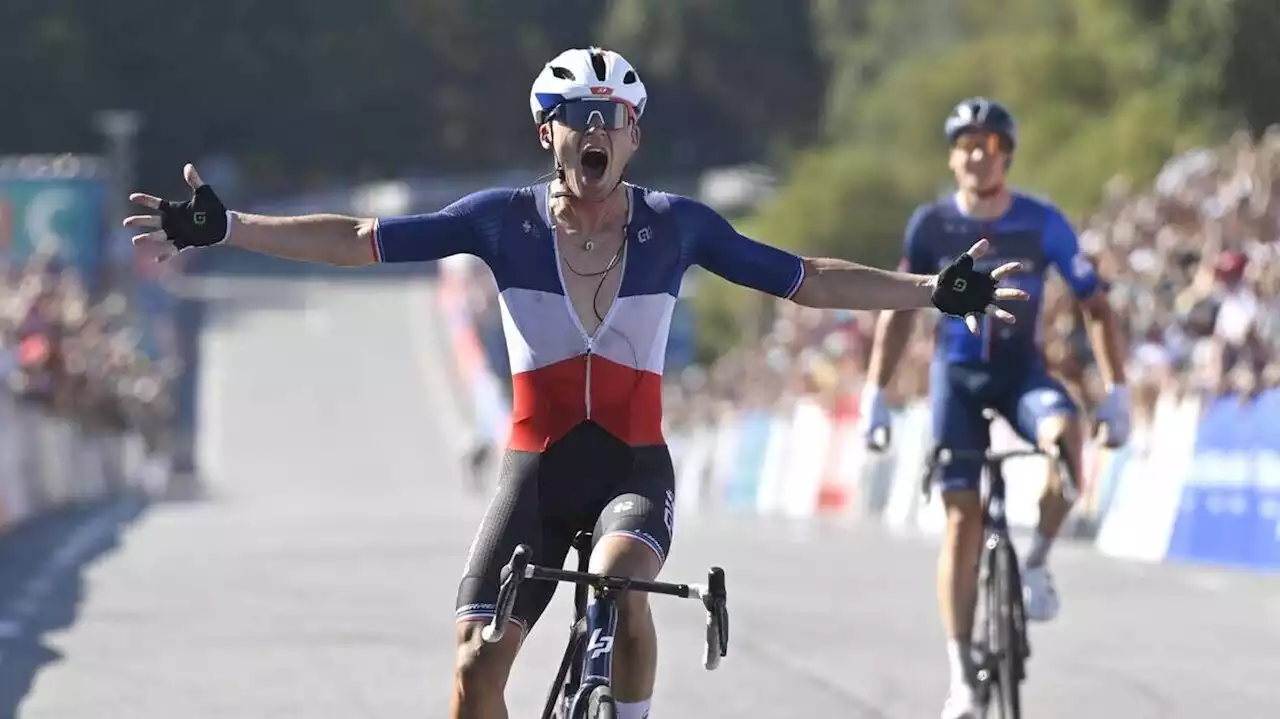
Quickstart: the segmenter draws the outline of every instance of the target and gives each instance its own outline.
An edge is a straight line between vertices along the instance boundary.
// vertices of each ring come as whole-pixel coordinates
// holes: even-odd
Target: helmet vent
[[[592,66],[597,77],[600,82],[605,82],[607,71],[604,57],[598,53],[592,53],[590,57]]]
[[[636,73],[632,70],[629,70],[625,73],[622,81],[624,85],[635,84],[638,80]]]
[[[576,78],[570,69],[560,66],[553,66],[551,69],[552,75],[559,79],[570,81],[576,81]]]

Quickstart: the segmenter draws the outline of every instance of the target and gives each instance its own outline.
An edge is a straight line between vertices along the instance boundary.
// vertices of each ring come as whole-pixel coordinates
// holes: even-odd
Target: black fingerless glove
[[[209,185],[203,185],[194,191],[191,199],[181,202],[162,200],[159,209],[162,220],[162,227],[168,239],[179,249],[190,247],[203,247],[215,245],[227,239],[229,225],[227,209]]]
[[[964,316],[984,313],[994,299],[997,285],[997,281],[989,274],[974,271],[974,258],[966,253],[958,257],[939,274],[931,296],[932,304],[943,313],[954,316]]]

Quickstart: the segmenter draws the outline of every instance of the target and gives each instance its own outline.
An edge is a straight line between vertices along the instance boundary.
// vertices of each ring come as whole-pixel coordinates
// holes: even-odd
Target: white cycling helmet
[[[530,96],[530,107],[536,125],[545,122],[549,112],[565,101],[586,98],[622,100],[634,108],[637,121],[643,113],[647,99],[646,89],[632,65],[617,52],[594,47],[566,50],[546,64],[533,83]]]

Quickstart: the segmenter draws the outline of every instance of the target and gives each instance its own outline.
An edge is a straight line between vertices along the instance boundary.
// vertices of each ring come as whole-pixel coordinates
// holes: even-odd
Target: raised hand
[[[155,210],[158,214],[130,216],[123,221],[124,226],[148,231],[132,238],[135,247],[153,253],[158,261],[162,261],[189,247],[202,247],[215,245],[225,241],[229,233],[229,221],[227,209],[210,186],[204,183],[193,165],[187,164],[184,168],[184,178],[192,190],[192,198],[181,202],[170,201],[144,193],[134,193],[129,196],[130,201]]]
[[[1016,262],[1006,263],[988,274],[974,270],[974,261],[989,252],[990,244],[986,239],[981,239],[967,251],[959,256],[934,279],[932,298],[934,306],[945,314],[964,317],[968,330],[977,335],[980,330],[979,321],[981,315],[991,315],[1004,322],[1012,323],[1016,321],[1013,315],[995,305],[994,300],[1026,300],[1029,296],[1027,292],[1014,288],[997,288],[1000,280],[1023,269],[1021,264]]]

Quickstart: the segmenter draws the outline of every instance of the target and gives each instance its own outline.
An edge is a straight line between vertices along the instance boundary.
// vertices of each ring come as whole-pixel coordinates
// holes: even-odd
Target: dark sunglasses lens
[[[989,154],[994,154],[999,151],[1007,150],[1007,143],[1003,137],[995,133],[988,133],[970,132],[957,138],[955,146],[963,151],[970,152],[975,149],[981,147]]]
[[[627,106],[619,102],[591,101],[578,101],[561,104],[556,113],[556,117],[573,129],[583,131],[592,126],[598,125],[608,130],[616,130],[624,128],[627,123],[628,115]]]

